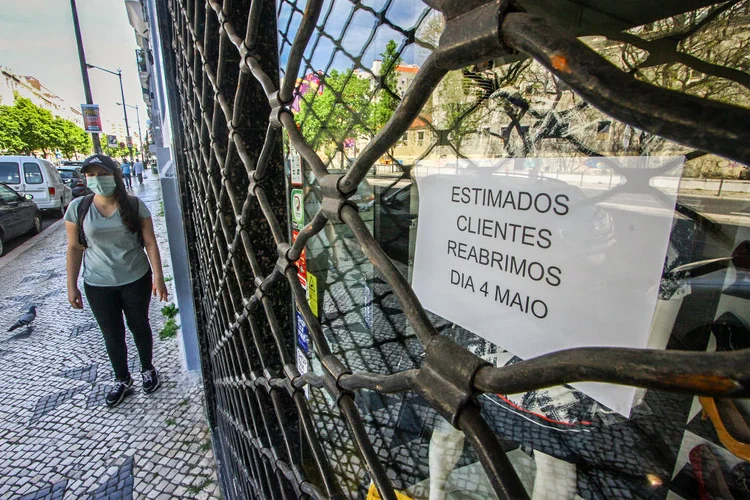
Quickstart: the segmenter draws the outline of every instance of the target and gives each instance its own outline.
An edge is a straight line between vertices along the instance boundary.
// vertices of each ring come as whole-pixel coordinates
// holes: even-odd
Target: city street
[[[103,404],[113,378],[101,334],[84,298],[84,311],[73,310],[67,302],[65,268],[65,223],[45,218],[53,224],[31,240],[19,243],[4,259],[14,259],[1,269],[3,285],[0,289],[0,498],[46,499],[103,498],[119,499],[218,498],[218,494],[210,436],[205,419],[201,383],[197,375],[182,370],[177,337],[160,340],[158,334],[167,319],[160,312],[164,304],[151,301],[150,318],[154,333],[155,364],[162,376],[162,386],[152,395],[141,394],[137,355],[131,338],[128,343],[131,370],[136,378],[136,392],[114,409]],[[133,190],[151,210],[167,281],[172,273],[158,179],[153,176]],[[28,328],[6,331],[32,305],[37,305],[37,317]],[[171,300],[174,296],[173,281],[167,282]]]
[[[2,265],[6,256],[28,241],[34,238],[34,236],[28,235],[22,235],[6,242],[4,246],[5,248],[3,256],[0,256],[0,266]],[[61,218],[47,214],[43,214],[42,221],[42,234],[51,226],[59,222],[62,226],[62,218]]]

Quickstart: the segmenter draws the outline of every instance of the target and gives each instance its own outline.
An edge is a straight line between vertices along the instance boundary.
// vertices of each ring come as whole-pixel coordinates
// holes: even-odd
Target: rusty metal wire
[[[374,163],[400,139],[448,71],[521,53],[537,60],[596,107],[626,123],[698,149],[746,162],[750,157],[746,136],[750,115],[746,109],[696,98],[643,83],[617,68],[548,20],[521,11],[507,2],[430,1],[430,6],[444,14],[445,28],[438,45],[419,71],[388,123],[379,130],[344,175],[332,173],[304,138],[289,108],[301,66],[310,62],[306,50],[314,32],[325,38],[360,67],[359,56],[345,51],[340,37],[327,33],[323,0],[309,0],[302,10],[295,2],[278,2],[290,10],[288,23],[277,30],[275,6],[270,2],[239,0],[212,1],[170,0],[175,74],[187,185],[184,190],[200,321],[208,402],[214,433],[221,440],[223,452],[219,459],[230,498],[339,498],[348,495],[333,472],[332,459],[363,467],[383,499],[396,499],[395,489],[355,402],[354,391],[365,389],[385,394],[413,391],[425,399],[439,414],[467,435],[499,498],[528,497],[497,436],[482,417],[476,397],[483,393],[513,393],[577,381],[596,381],[713,396],[749,397],[750,352],[704,354],[623,349],[576,349],[553,353],[499,369],[440,334],[399,269],[380,247],[350,199]],[[361,252],[392,291],[426,357],[420,366],[395,373],[355,372],[331,347],[332,340],[310,307],[294,266],[306,244],[332,222],[346,224]],[[288,241],[286,188],[281,147],[282,130],[313,171],[323,203],[293,244]],[[305,320],[322,370],[301,376],[295,364],[292,315],[296,308]],[[334,404],[331,417],[347,425],[329,430],[315,420],[304,388],[324,391]],[[353,444],[358,459],[331,456],[321,443],[321,433],[332,432]],[[414,43],[415,33],[389,21],[386,12],[391,3],[378,10],[355,3]],[[279,52],[286,55],[283,83],[279,84]],[[487,92],[516,104],[512,95]],[[292,17],[297,19],[296,35],[290,40]]]

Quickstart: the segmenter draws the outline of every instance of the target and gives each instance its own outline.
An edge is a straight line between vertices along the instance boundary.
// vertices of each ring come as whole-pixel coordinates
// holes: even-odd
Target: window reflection
[[[415,175],[480,171],[526,183],[545,182],[568,186],[590,210],[590,238],[571,241],[581,247],[579,266],[602,266],[616,239],[615,227],[622,224],[623,199],[636,192],[648,194],[643,211],[669,211],[673,217],[648,347],[699,351],[738,349],[750,345],[750,284],[745,241],[750,240],[750,208],[747,166],[683,146],[615,120],[585,102],[540,65],[528,59],[513,58],[464,68],[447,74],[408,131],[376,162],[351,199],[380,246],[409,280],[413,275],[420,202]],[[478,399],[484,416],[499,435],[527,490],[536,498],[694,497],[697,490],[718,497],[747,495],[750,473],[741,430],[726,428],[726,421],[748,422],[750,410],[743,401],[730,406],[683,395],[638,390],[631,414],[622,416],[575,387],[562,386],[518,395],[483,395]],[[332,351],[354,371],[391,373],[421,366],[423,352],[389,286],[370,263],[345,224],[331,222],[307,245],[307,272],[315,277],[314,301]],[[332,57],[325,67],[307,62],[293,107],[300,130],[332,173],[344,173],[391,115],[421,66],[415,50],[410,59],[407,41],[378,36],[368,49],[371,60]],[[704,9],[647,25],[610,37],[588,37],[583,40],[618,66],[645,81],[684,92],[743,105],[750,103],[748,89],[726,72],[722,76],[692,67],[692,57],[743,72],[747,1],[715,12]],[[360,390],[356,399],[372,441],[397,489],[408,498],[492,498],[491,486],[471,447],[465,445],[462,433],[449,425],[416,394],[385,395]],[[312,389],[310,399],[319,433],[346,493],[353,497],[376,498],[334,402],[323,391]],[[520,361],[520,357],[433,313],[430,318],[440,332],[498,367]],[[414,32],[420,49],[436,45],[443,25],[427,8]],[[321,208],[319,187],[303,160],[305,223]],[[648,158],[677,157],[684,165],[680,178],[668,186],[661,185],[673,165],[648,162]],[[645,168],[633,168],[619,158],[647,158]],[[592,310],[589,317],[606,322],[606,312]],[[664,188],[677,192],[677,205],[664,196]],[[554,228],[563,240],[571,230],[563,224]],[[311,370],[321,370],[321,364],[309,350]],[[607,281],[601,288],[621,286]]]

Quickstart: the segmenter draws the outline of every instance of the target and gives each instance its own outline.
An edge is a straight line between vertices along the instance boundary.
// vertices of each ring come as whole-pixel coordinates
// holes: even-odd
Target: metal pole
[[[144,152],[143,148],[142,133],[140,124],[139,111],[139,107],[138,105],[132,106],[134,105],[125,105],[128,107],[133,108],[136,110],[137,120],[137,125],[139,134],[140,152],[141,156],[141,160],[143,160],[143,156]],[[117,105],[121,105],[121,103],[117,102],[116,103]]]
[[[84,88],[86,103],[89,104],[93,104],[93,100],[90,85],[87,69],[84,50],[75,0],[71,0],[71,5],[73,21],[77,44],[81,74]],[[97,154],[101,154],[102,152],[98,133],[92,133],[91,135],[94,149]]]
[[[139,135],[140,151],[140,161],[143,162],[145,157],[144,154],[142,136],[139,114],[139,109],[138,105],[135,106],[137,117],[137,122]]]
[[[126,102],[124,96],[124,92],[122,80],[121,69],[118,69],[117,74],[119,79],[124,116],[125,123],[126,129],[126,141],[128,136],[130,138],[129,126],[127,114]],[[131,143],[128,147],[130,155],[130,161],[132,165],[134,161],[133,157],[132,138],[131,139]]]

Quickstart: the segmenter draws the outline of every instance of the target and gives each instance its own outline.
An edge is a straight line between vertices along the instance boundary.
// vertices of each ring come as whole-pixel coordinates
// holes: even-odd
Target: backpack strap
[[[89,210],[94,198],[94,194],[89,194],[84,197],[79,204],[77,208],[77,218],[78,240],[79,244],[84,248],[87,248],[87,243],[84,231],[83,224],[85,218]]]
[[[140,218],[138,215],[140,206],[138,197],[133,195],[129,195],[128,198],[132,208],[137,215],[138,221],[138,228],[137,232],[139,244],[143,247],[145,247],[142,231]]]

